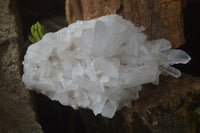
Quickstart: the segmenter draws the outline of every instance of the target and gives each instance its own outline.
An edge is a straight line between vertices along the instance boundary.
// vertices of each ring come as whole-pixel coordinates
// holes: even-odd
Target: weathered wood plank
[[[146,28],[145,32],[148,36],[149,40],[155,39],[164,38],[168,40],[173,44],[173,48],[177,48],[185,43],[184,34],[183,23],[182,12],[182,0],[66,0],[66,11],[67,19],[69,23],[75,22],[77,20],[87,20],[99,17],[104,15],[111,14],[117,14],[121,15],[126,19],[131,21],[137,25],[135,26],[143,26]],[[184,1],[183,5],[185,5]]]

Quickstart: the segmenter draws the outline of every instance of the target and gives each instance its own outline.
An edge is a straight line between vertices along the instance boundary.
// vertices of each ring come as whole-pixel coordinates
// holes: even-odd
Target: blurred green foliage
[[[29,40],[33,43],[35,43],[40,40],[42,39],[42,38],[46,33],[44,26],[42,25],[38,22],[35,23],[35,24],[31,26],[31,35],[29,36]]]

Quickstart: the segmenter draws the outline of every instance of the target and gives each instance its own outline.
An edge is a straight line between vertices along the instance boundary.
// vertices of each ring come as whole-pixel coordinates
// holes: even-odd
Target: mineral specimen
[[[191,59],[188,54],[181,50],[170,50],[170,42],[164,39],[149,41],[146,39],[146,35],[142,32],[145,28],[141,27],[135,27],[134,24],[117,15],[109,15],[88,21],[78,21],[59,31],[54,33],[48,33],[38,42],[31,45],[28,49],[23,62],[24,68],[24,73],[22,79],[28,89],[35,90],[46,95],[53,100],[57,100],[64,105],[69,105],[76,109],[80,107],[92,109],[95,115],[100,114],[105,117],[112,118],[117,110],[125,106],[130,107],[132,101],[137,99],[139,96],[138,92],[141,88],[141,85],[147,83],[158,83],[160,74],[171,75],[177,78],[181,76],[180,71],[170,65],[181,63],[185,64]]]

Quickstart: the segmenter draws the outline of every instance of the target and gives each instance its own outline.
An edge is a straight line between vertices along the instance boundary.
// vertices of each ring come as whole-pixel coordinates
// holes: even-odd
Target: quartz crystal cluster
[[[69,105],[75,109],[82,108],[87,108],[92,109],[95,115],[100,114],[105,117],[112,118],[117,110],[125,106],[130,107],[132,101],[137,99],[139,96],[138,92],[141,90],[141,85],[147,83],[158,83],[160,74],[171,75],[177,78],[181,75],[180,71],[170,65],[181,63],[184,64],[188,62],[190,58],[188,54],[181,50],[170,49],[171,46],[169,41],[163,39],[148,41],[145,34],[143,33],[144,27],[137,27],[132,23],[117,15],[108,15],[88,21],[78,21],[54,33],[48,33],[38,42],[29,46],[23,62],[24,68],[24,73],[22,79],[28,89],[34,90],[48,96],[50,99],[59,101],[62,105]]]

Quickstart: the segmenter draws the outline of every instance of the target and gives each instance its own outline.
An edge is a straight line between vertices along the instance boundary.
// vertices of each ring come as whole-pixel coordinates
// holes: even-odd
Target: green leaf
[[[44,33],[42,32],[39,34],[40,36],[41,39],[44,35]]]
[[[33,34],[35,31],[35,29],[33,25],[31,27],[31,33]]]
[[[34,25],[34,29],[37,31],[38,30],[37,23]]]
[[[195,112],[200,115],[200,107],[199,107],[195,109]]]
[[[33,43],[35,43],[36,42],[32,36],[29,36],[29,40]]]
[[[41,40],[41,39],[38,32],[35,32],[35,38],[37,41]]]

